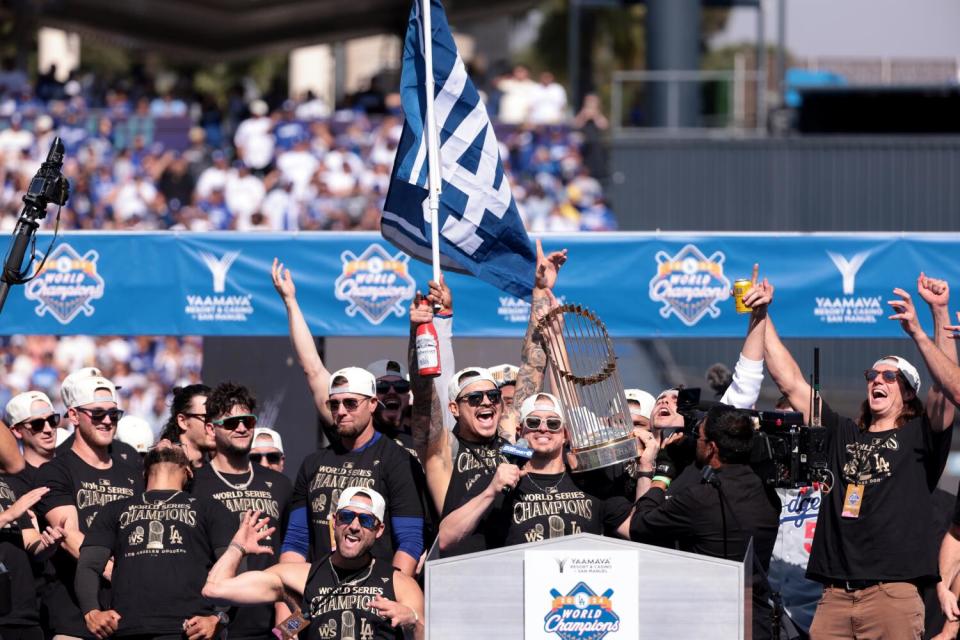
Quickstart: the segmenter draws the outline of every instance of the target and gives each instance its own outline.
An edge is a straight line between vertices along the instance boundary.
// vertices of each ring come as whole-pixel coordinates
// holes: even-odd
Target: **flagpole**
[[[435,90],[434,85],[432,42],[431,0],[421,0],[425,69],[426,115],[425,124],[427,144],[428,172],[428,205],[430,213],[433,280],[439,283],[440,277],[439,214],[439,203],[441,191],[440,162],[437,127],[434,111]]]

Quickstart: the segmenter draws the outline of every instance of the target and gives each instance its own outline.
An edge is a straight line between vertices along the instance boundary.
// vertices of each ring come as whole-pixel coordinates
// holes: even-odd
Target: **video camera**
[[[744,410],[753,416],[755,421],[755,432],[750,464],[766,485],[781,488],[798,488],[825,480],[828,472],[826,430],[819,427],[803,425],[803,414],[798,412],[784,412]],[[713,403],[700,403],[700,388],[685,388],[678,391],[677,411],[684,419],[683,432],[690,443],[695,443],[698,436],[698,426]]]

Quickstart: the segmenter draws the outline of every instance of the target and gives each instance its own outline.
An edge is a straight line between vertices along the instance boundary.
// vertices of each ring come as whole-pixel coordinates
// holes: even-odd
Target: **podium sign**
[[[639,618],[636,603],[639,598],[638,572],[639,566],[637,553],[633,551],[592,551],[532,550],[524,552],[524,640],[603,640],[634,639],[639,636]]]

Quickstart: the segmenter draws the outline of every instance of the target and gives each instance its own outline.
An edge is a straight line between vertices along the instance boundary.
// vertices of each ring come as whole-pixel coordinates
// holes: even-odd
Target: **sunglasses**
[[[397,380],[393,381],[378,381],[376,384],[376,390],[378,394],[385,394],[389,392],[392,387],[397,394],[404,394],[409,392],[410,388],[410,383],[405,380]]]
[[[878,376],[882,376],[882,378],[885,382],[890,383],[897,381],[898,372],[889,370],[879,371],[875,369],[869,369],[864,371],[864,375],[867,382],[873,382]]]
[[[378,520],[374,515],[367,513],[360,513],[346,509],[342,509],[336,513],[337,523],[343,525],[348,525],[352,523],[355,518],[359,518],[359,523],[361,527],[370,530],[375,530],[378,525]]]
[[[105,410],[103,409],[88,409],[81,407],[76,407],[76,410],[86,414],[94,424],[99,424],[103,422],[106,417],[109,417],[112,423],[117,423],[124,415],[124,410],[114,409]]]
[[[341,405],[349,412],[356,411],[362,402],[368,401],[365,399],[345,398],[347,399],[339,400],[333,399],[327,400],[326,404],[331,413],[337,413]]]
[[[267,453],[249,453],[249,461],[255,464],[260,464],[264,457],[269,464],[279,464],[282,459],[282,454],[278,452],[271,452]]]
[[[559,418],[543,418],[536,416],[529,416],[525,419],[524,428],[531,431],[537,431],[543,422],[545,422],[548,431],[553,432],[560,431],[563,425],[563,421]]]
[[[216,420],[211,421],[211,424],[224,428],[231,431],[237,429],[242,423],[249,429],[255,429],[257,422],[257,416],[253,414],[242,414],[240,415],[230,416]]]
[[[54,413],[47,417],[43,418],[36,418],[32,420],[26,420],[20,423],[20,426],[28,428],[31,432],[36,433],[42,432],[48,423],[54,429],[60,423],[61,417],[59,414]]]
[[[203,413],[189,413],[185,412],[181,414],[189,418],[195,418],[200,420],[205,423],[207,420],[207,414]]]
[[[493,389],[489,390],[472,392],[461,396],[456,400],[459,402],[465,401],[469,406],[474,407],[481,406],[484,396],[493,404],[497,404],[501,402],[502,396],[502,392],[498,389]]]

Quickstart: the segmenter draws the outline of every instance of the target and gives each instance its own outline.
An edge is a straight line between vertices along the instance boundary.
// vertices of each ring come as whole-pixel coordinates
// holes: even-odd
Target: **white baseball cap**
[[[539,410],[546,410],[555,412],[563,421],[564,415],[562,406],[557,397],[552,394],[544,392],[540,392],[527,397],[522,404],[520,410],[520,418],[521,422],[525,421],[528,416],[533,412]]]
[[[116,386],[108,379],[104,377],[99,369],[92,367],[88,367],[76,371],[66,376],[61,385],[61,397],[64,404],[68,409],[100,401],[112,401],[119,404]],[[111,398],[97,398],[97,390],[108,390]]]
[[[329,395],[341,393],[353,393],[369,397],[376,397],[376,378],[368,371],[358,367],[347,367],[336,371],[330,376],[329,391]],[[335,385],[335,381],[342,378],[345,382]]]
[[[374,515],[382,522],[384,521],[385,507],[385,500],[381,494],[374,490],[369,488],[357,486],[353,486],[346,489],[341,493],[337,503],[337,511],[347,508],[352,508],[361,509]],[[361,501],[353,499],[358,495],[366,496],[371,500],[372,504],[367,504]]]
[[[9,425],[12,426],[33,417],[50,412],[55,412],[52,403],[47,395],[39,391],[28,391],[15,396],[6,404],[6,414]],[[43,409],[38,412],[33,412],[31,408],[34,402],[42,402],[48,405],[48,409]]]
[[[624,391],[627,401],[639,404],[639,407],[629,407],[630,413],[636,415],[649,419],[656,400],[653,395],[640,389],[625,389]]]
[[[455,373],[448,383],[448,396],[450,402],[456,402],[462,391],[468,386],[476,382],[485,380],[498,387],[497,381],[493,377],[488,369],[480,367],[467,367]]]
[[[492,376],[497,383],[499,387],[510,384],[516,384],[519,369],[520,368],[509,363],[505,363],[490,368],[489,370]]]
[[[874,369],[879,365],[884,364],[897,367],[915,393],[919,392],[921,383],[918,371],[913,365],[904,358],[899,356],[889,355],[880,359],[873,364]]]
[[[407,370],[401,362],[395,360],[383,359],[369,364],[366,368],[376,379],[393,376],[397,376],[408,380]]]
[[[272,446],[279,450],[283,454],[283,447],[281,435],[274,429],[266,427],[257,427],[254,429],[253,446],[261,446],[256,443],[257,438],[269,438],[272,442]]]
[[[153,431],[146,420],[137,416],[128,415],[119,420],[115,438],[131,446],[139,453],[144,454],[148,452],[153,445],[155,440]]]

